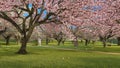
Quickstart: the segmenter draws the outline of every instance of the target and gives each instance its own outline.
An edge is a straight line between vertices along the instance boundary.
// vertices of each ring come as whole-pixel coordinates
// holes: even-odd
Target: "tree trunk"
[[[86,39],[85,40],[85,46],[87,46],[89,41]]]
[[[65,41],[64,39],[62,42],[63,46],[65,42]]]
[[[48,45],[49,41],[48,37],[47,39],[46,37],[46,45]]]
[[[78,47],[78,40],[73,40],[74,47]]]
[[[92,42],[93,46],[95,43],[94,39]]]
[[[79,41],[82,43],[83,43],[83,40]]]
[[[20,40],[21,46],[18,52],[16,53],[21,54],[27,54],[26,48],[27,46],[27,44],[32,34],[33,30],[35,26],[32,26],[30,27],[28,32],[26,36],[26,31],[25,26],[24,24],[23,30],[24,28],[23,33],[21,36],[21,42]]]
[[[59,46],[63,39],[62,38],[58,38],[57,41],[58,42],[58,46]]]
[[[6,40],[6,45],[10,45],[9,44],[10,37],[7,37]]]
[[[37,40],[38,43],[37,43],[40,47],[41,45],[41,39],[39,37]]]
[[[58,41],[58,47],[60,45],[60,41]]]
[[[106,45],[106,40],[101,41],[103,42],[103,47],[105,48],[107,44]]]
[[[27,42],[25,38],[22,38],[21,41],[21,46],[18,52],[16,53],[21,54],[27,54],[26,48]]]
[[[9,35],[2,35],[6,42],[6,45],[9,45],[9,41],[11,36],[11,34]]]
[[[62,41],[63,46],[64,44],[66,40],[66,39],[65,37]]]
[[[120,46],[120,37],[118,37],[117,40],[117,45]]]
[[[58,40],[58,47],[60,45],[61,41],[62,40]]]

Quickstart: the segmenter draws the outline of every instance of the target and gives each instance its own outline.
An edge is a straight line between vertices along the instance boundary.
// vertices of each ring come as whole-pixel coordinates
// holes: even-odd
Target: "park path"
[[[116,55],[120,55],[120,53],[114,52],[106,52],[98,51],[94,51],[94,52],[106,54]]]

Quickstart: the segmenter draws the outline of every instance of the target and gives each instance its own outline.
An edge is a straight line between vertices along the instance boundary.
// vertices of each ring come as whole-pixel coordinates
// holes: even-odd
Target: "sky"
[[[42,18],[45,18],[47,13],[47,11],[45,9],[43,12]],[[22,15],[25,17],[26,17],[30,14],[27,12],[26,12]],[[32,8],[32,4],[30,4],[28,6],[30,10]],[[39,9],[37,11],[39,15],[41,13],[41,9]]]

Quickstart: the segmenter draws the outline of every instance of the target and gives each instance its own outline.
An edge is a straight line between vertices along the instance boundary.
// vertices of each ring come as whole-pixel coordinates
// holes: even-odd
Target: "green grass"
[[[70,41],[66,41],[64,45],[62,44],[59,46],[58,46],[56,41],[52,42],[50,42],[48,46],[47,44],[46,46],[45,41],[43,41],[42,46],[54,48],[59,48],[68,49],[72,49],[82,51],[94,51],[107,52],[111,52],[115,53],[113,52],[117,53],[115,52],[119,53],[120,51],[120,46],[118,46],[115,44],[111,44],[113,46],[108,46],[105,48],[103,48],[102,43],[98,41],[98,43],[97,41],[94,45],[92,44],[88,44],[88,46],[85,46],[84,41],[83,43],[79,43],[79,46],[77,48],[75,47],[74,46]],[[107,43],[109,44],[111,43]]]
[[[59,46],[56,45],[56,42],[50,43],[47,47],[43,41],[42,46],[33,46],[34,44],[29,43],[27,49],[28,53],[29,52],[27,55],[23,55],[15,54],[15,53],[19,48],[21,46],[17,45],[11,45],[13,44],[12,42],[10,46],[1,45],[0,50],[0,68],[120,68],[120,53],[120,47],[116,46],[106,47],[108,48],[103,48],[102,46],[98,45],[96,45],[97,43],[94,45],[90,44],[89,46],[85,46],[83,45],[85,44],[81,43],[78,48],[76,48],[70,43],[72,42],[66,42],[65,45],[62,45],[62,44]]]

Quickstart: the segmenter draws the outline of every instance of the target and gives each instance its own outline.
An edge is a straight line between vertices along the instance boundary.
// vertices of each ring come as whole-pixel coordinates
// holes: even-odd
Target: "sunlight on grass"
[[[91,45],[85,46],[84,47],[84,43],[79,44],[78,48],[75,48],[71,42],[65,42],[65,44],[63,45],[57,46],[57,44],[55,43],[50,43],[50,45],[47,45],[37,46],[30,43],[28,45],[27,51],[30,52],[26,55],[22,55],[16,54],[15,53],[19,48],[21,46],[17,45],[11,45],[9,46],[1,45],[0,50],[0,68],[118,68],[120,67],[119,62],[120,64],[120,54],[111,54],[112,52],[117,53],[115,52],[120,53],[120,47],[116,46],[106,47],[108,48],[103,48],[103,47],[98,45],[98,46],[90,44]],[[46,43],[41,43],[44,44]],[[56,45],[51,45],[54,44]]]

